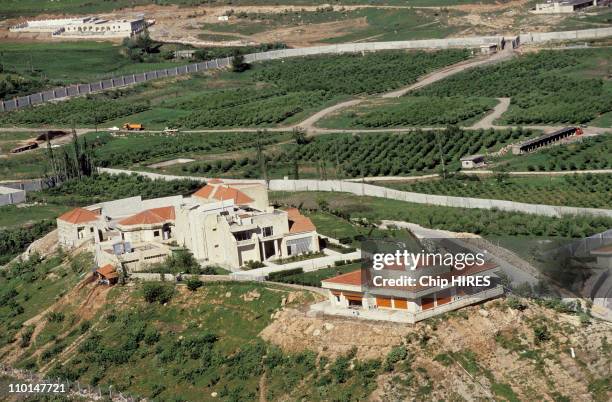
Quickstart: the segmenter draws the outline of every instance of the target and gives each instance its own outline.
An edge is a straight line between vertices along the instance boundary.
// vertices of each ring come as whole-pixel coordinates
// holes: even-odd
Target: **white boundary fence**
[[[268,190],[294,192],[303,191],[340,192],[350,193],[361,196],[369,196],[421,204],[474,209],[497,209],[503,211],[519,212],[545,216],[559,217],[565,215],[586,215],[604,217],[612,217],[612,209],[606,209],[586,208],[525,203],[501,200],[451,196],[437,195],[400,191],[389,188],[362,183],[337,180],[270,180],[268,184]],[[165,175],[145,172],[106,168],[98,168],[98,171],[110,174],[136,174],[153,179],[173,180],[188,179],[200,181],[209,180],[202,177]],[[263,183],[262,180],[237,180],[233,181]],[[224,180],[229,184],[233,180]]]
[[[457,47],[476,47],[493,43],[498,45],[504,42],[516,46],[520,43],[538,43],[559,40],[570,40],[593,39],[612,36],[612,27],[572,31],[541,33],[528,33],[506,38],[502,36],[490,36],[455,38],[402,41],[357,43],[330,45],[304,48],[276,50],[245,55],[245,62],[252,62],[313,55],[379,51],[385,50],[420,49],[441,49]],[[200,72],[212,69],[217,69],[229,67],[231,63],[231,57],[226,57],[203,62],[152,71],[109,78],[91,83],[71,85],[52,89],[28,95],[0,101],[0,112],[11,111],[25,107],[33,106],[54,100],[58,100],[90,94],[111,89],[124,87],[155,79]]]

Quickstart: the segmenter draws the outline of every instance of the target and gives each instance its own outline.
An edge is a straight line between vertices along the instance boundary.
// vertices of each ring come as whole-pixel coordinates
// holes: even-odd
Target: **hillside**
[[[86,385],[93,385],[155,400],[225,400],[229,401],[270,400],[397,400],[416,399],[473,400],[479,398],[505,400],[531,399],[558,400],[607,400],[609,390],[610,324],[585,321],[527,301],[494,301],[411,326],[311,316],[306,306],[322,297],[315,293],[267,283],[216,282],[191,291],[185,286],[168,283],[131,283],[110,288],[94,284],[85,274],[90,264],[89,254],[71,255],[59,254],[38,263],[28,261],[1,272],[0,325],[3,334],[0,361],[13,367],[31,369]],[[574,360],[569,353],[572,346],[577,356]]]

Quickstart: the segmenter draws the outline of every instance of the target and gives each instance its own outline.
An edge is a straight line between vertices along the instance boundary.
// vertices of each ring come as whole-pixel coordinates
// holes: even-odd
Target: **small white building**
[[[26,201],[26,193],[24,190],[11,188],[11,187],[0,186],[0,206],[16,204],[22,203]]]
[[[148,21],[141,17],[137,18],[116,20],[109,20],[93,16],[81,18],[53,19],[28,21],[14,26],[9,29],[11,32],[36,33],[50,33],[54,36],[87,37],[128,37],[144,30],[148,26],[155,22],[153,20]]]
[[[550,14],[573,13],[587,7],[593,6],[597,6],[597,0],[549,0],[543,3],[537,3],[535,8],[536,9],[532,11],[537,14]]]
[[[463,169],[471,169],[483,166],[485,165],[484,158],[484,156],[480,154],[476,154],[478,155],[471,155],[460,158],[462,170]]]

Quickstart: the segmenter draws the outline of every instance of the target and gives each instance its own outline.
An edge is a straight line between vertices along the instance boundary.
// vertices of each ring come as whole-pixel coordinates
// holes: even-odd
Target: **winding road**
[[[510,46],[505,49],[490,56],[480,56],[448,66],[430,73],[418,79],[418,81],[406,87],[377,95],[373,97],[363,97],[347,100],[327,107],[317,112],[298,123],[292,125],[266,128],[258,127],[241,127],[221,129],[206,129],[180,130],[185,133],[206,133],[258,132],[265,130],[269,132],[285,132],[298,129],[303,131],[309,136],[337,133],[394,133],[409,132],[418,129],[425,131],[437,130],[441,127],[408,127],[369,129],[352,128],[348,129],[335,129],[318,127],[317,123],[327,116],[360,104],[368,99],[379,98],[387,99],[400,97],[410,92],[424,87],[469,69],[505,61],[515,56],[515,52]],[[486,129],[490,128],[499,129],[512,128],[517,126],[494,125],[494,121],[501,117],[510,105],[510,98],[498,98],[499,103],[494,107],[493,111],[472,125],[463,127],[463,129]],[[2,127],[0,132],[32,132],[53,129],[71,131],[71,128],[51,128],[47,127],[35,128],[13,127]],[[538,130],[546,133],[561,129],[565,126],[536,125],[523,126],[523,128]],[[612,128],[589,127],[584,129],[585,135],[596,135],[606,133],[612,133]],[[78,136],[95,130],[89,128],[75,128]],[[68,137],[63,137],[51,142],[55,144],[61,144],[66,142]],[[162,130],[144,130],[140,133],[158,133]]]

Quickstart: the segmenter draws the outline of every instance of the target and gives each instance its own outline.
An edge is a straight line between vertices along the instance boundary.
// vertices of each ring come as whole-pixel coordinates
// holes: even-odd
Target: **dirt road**
[[[494,121],[502,116],[502,114],[506,112],[510,104],[511,98],[498,98],[499,103],[495,106],[492,112],[487,115],[482,119],[471,126],[470,129],[484,129],[494,127]]]

